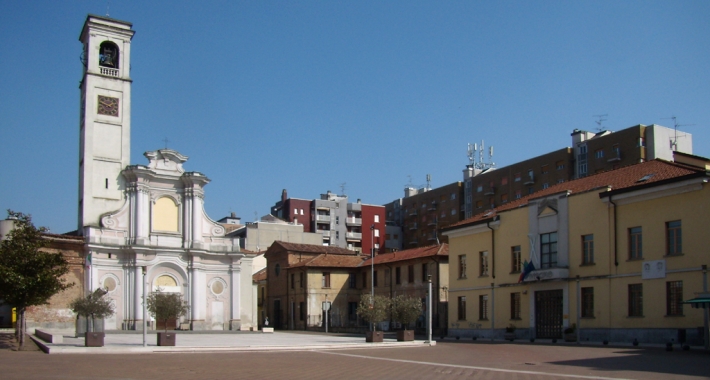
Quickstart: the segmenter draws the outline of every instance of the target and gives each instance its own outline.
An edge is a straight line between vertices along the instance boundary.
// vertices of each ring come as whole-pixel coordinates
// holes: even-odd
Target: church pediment
[[[183,168],[183,163],[187,161],[188,157],[183,155],[176,151],[168,149],[163,149],[159,150],[145,152],[144,155],[149,161],[148,167],[157,173],[162,174],[167,174],[180,175],[186,171]]]

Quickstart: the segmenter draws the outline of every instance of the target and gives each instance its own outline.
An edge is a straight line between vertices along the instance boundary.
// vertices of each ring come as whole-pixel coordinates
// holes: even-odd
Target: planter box
[[[575,333],[570,333],[568,334],[564,334],[564,341],[567,342],[576,342],[577,340],[577,334]]]
[[[161,332],[157,333],[157,345],[160,346],[175,346],[176,344],[176,334],[172,332]]]
[[[379,343],[383,342],[383,332],[381,331],[377,331],[371,332],[373,331],[369,331],[367,332],[366,333],[366,342],[371,343]]]
[[[105,333],[103,332],[87,332],[85,335],[85,347],[103,347],[104,345],[104,341]]]
[[[504,339],[512,342],[513,341],[516,339],[516,336],[514,332],[508,332],[504,333]]]
[[[414,339],[414,330],[400,330],[402,331],[397,331],[397,341],[413,341]]]

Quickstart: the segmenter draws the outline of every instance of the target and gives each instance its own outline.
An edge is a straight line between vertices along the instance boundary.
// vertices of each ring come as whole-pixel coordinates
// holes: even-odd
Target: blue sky
[[[329,190],[340,193],[343,182],[348,195],[369,204],[384,204],[402,196],[405,184],[423,185],[429,173],[435,188],[460,180],[467,161],[467,144],[482,141],[495,147],[493,160],[500,167],[571,145],[570,133],[576,128],[595,131],[595,115],[606,114],[605,128],[618,130],[639,124],[672,125],[671,115],[694,137],[694,154],[710,157],[710,1],[378,1],[16,1],[0,0],[0,165],[0,208],[32,213],[35,222],[59,234],[75,229],[77,212],[80,55],[79,34],[87,13],[109,16],[131,22],[136,33],[132,45],[132,124],[131,163],[146,164],[143,152],[162,148],[167,137],[169,147],[190,157],[184,168],[204,173],[213,181],[206,188],[206,211],[214,220],[235,212],[247,222],[267,213],[285,187],[293,198],[315,198]]]

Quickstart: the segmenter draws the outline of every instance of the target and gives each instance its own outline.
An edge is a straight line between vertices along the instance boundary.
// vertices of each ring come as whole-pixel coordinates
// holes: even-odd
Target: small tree
[[[407,326],[418,319],[422,312],[422,304],[420,299],[415,297],[411,297],[403,295],[399,295],[392,300],[392,316],[393,320],[402,324],[405,330],[407,330]]]
[[[96,318],[102,319],[110,316],[114,314],[114,306],[109,298],[104,297],[108,292],[103,289],[97,289],[86,297],[79,297],[70,303],[71,310],[81,316],[86,317],[87,328],[87,332],[94,332],[93,320]],[[91,323],[89,323],[89,319],[91,319]]]
[[[36,228],[31,221],[31,216],[8,210],[8,218],[15,220],[14,228],[0,244],[0,297],[5,303],[15,306],[19,315],[16,333],[20,347],[24,346],[26,329],[25,312],[28,307],[46,304],[52,296],[72,286],[73,282],[68,284],[62,276],[69,272],[68,263],[61,253],[53,253],[40,251],[47,244],[41,234],[48,230],[44,227]]]
[[[171,319],[177,319],[187,314],[189,307],[186,301],[183,300],[181,293],[164,293],[160,287],[155,292],[151,292],[146,301],[147,309],[156,321],[163,321],[165,325],[165,332],[167,332],[167,321]]]
[[[370,294],[364,294],[361,299],[356,312],[363,319],[372,324],[372,331],[376,331],[376,324],[387,319],[388,314],[391,303],[391,299],[387,297],[378,295],[374,296],[374,300]]]

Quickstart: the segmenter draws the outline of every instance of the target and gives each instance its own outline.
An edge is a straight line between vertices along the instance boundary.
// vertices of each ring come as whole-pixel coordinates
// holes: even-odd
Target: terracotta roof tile
[[[502,212],[521,207],[525,207],[531,200],[569,191],[572,195],[609,187],[614,191],[625,189],[631,190],[635,187],[639,187],[668,180],[679,179],[686,176],[706,174],[705,170],[691,166],[657,159],[650,161],[631,165],[614,170],[607,171],[582,178],[553,185],[547,188],[495,208],[487,210],[470,218],[446,227],[441,231],[447,231],[492,218]]]
[[[253,282],[257,282],[261,281],[266,280],[267,276],[267,268],[264,268],[253,274],[252,278]]]
[[[355,268],[364,261],[364,257],[351,255],[329,254],[321,254],[311,259],[289,265],[290,268],[303,267],[317,267],[340,268]]]
[[[300,252],[331,254],[348,255],[357,255],[357,252],[349,250],[344,248],[333,246],[328,246],[305,244],[294,243],[279,241],[275,241],[271,246],[278,245],[289,251]]]
[[[374,259],[374,264],[379,264],[403,261],[424,257],[443,256],[448,256],[448,244],[444,243],[445,244],[421,247],[400,251],[376,255]],[[371,261],[369,258],[362,263],[362,266],[371,265]]]

